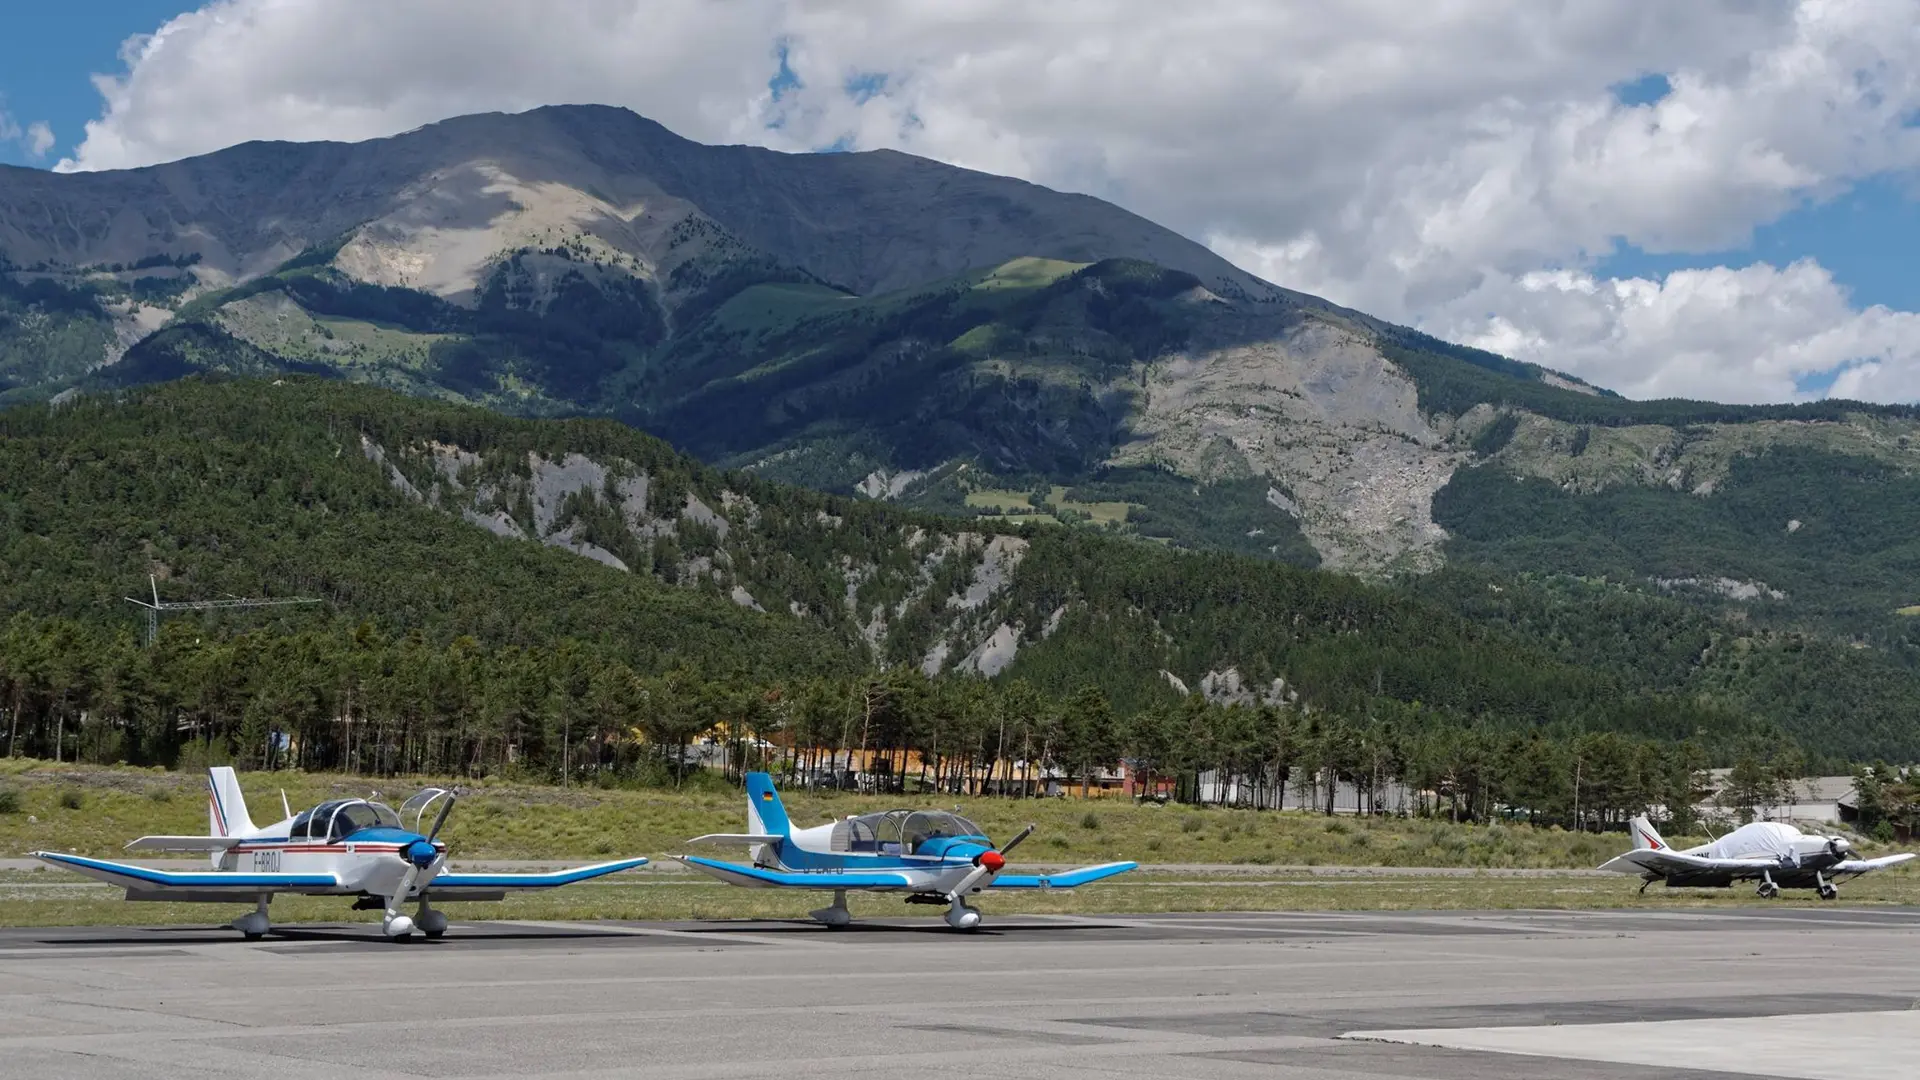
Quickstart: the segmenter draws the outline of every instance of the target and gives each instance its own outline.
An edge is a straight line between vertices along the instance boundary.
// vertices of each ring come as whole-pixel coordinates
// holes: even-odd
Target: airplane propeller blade
[[[1037,828],[1031,822],[1026,828],[997,850],[988,849],[975,856],[973,861],[975,868],[964,877],[948,895],[948,900],[955,900],[968,894],[981,882],[1002,870],[1006,864],[1006,854],[1030,836]]]
[[[427,836],[429,843],[434,840],[447,818],[457,797],[457,792],[449,792],[440,812],[439,812],[433,825]]]
[[[1003,857],[1026,839],[1037,829],[1035,824],[1029,823],[1026,828],[1005,844],[999,850],[999,854]]]

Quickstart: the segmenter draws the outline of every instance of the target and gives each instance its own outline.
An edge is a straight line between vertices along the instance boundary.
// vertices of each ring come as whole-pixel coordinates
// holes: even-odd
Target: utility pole
[[[151,601],[129,597],[124,599],[145,610],[146,631],[145,643],[149,648],[156,643],[160,616],[163,612],[190,610],[216,610],[321,603],[319,598],[229,598],[213,600],[163,602],[158,597],[156,579],[150,574]]]

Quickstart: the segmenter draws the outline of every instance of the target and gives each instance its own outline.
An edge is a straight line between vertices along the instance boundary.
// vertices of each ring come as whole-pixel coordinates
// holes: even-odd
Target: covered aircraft
[[[1792,825],[1776,822],[1754,822],[1734,830],[1708,844],[1681,851],[1671,850],[1644,815],[1631,819],[1635,848],[1603,864],[1599,869],[1643,877],[1642,891],[1657,880],[1670,887],[1726,887],[1737,881],[1758,881],[1757,894],[1763,898],[1777,897],[1783,888],[1812,888],[1826,901],[1837,898],[1839,881],[1911,860],[1915,854],[1903,853],[1872,859],[1859,859],[1845,837],[1805,835]]]
[[[429,938],[439,938],[447,928],[447,916],[431,907],[434,901],[503,899],[506,891],[557,887],[644,865],[647,858],[630,858],[546,874],[448,873],[446,844],[436,838],[456,798],[452,792],[430,787],[405,802],[398,812],[381,803],[355,798],[328,801],[295,816],[282,797],[285,819],[259,828],[252,823],[233,768],[209,768],[209,836],[144,836],[126,845],[131,849],[204,852],[211,856],[212,872],[179,872],[54,852],[33,852],[39,860],[126,888],[126,899],[221,903],[254,902],[257,909],[231,924],[252,941],[269,932],[268,905],[275,894],[354,896],[356,910],[383,909],[383,933],[397,941],[407,940],[417,928]],[[398,910],[408,901],[419,904],[414,918]],[[430,830],[421,831],[428,811],[438,806]]]
[[[678,857],[684,864],[728,883],[749,888],[791,888],[833,892],[833,904],[809,914],[827,926],[840,927],[852,922],[844,901],[849,890],[902,893],[908,903],[947,905],[946,922],[957,930],[973,930],[981,924],[980,912],[966,903],[967,897],[989,889],[1070,889],[1135,869],[1134,862],[1114,862],[1051,875],[1005,875],[1006,855],[1035,830],[1032,824],[997,850],[980,827],[956,813],[927,809],[905,809],[845,818],[802,830],[793,827],[768,773],[747,773],[747,833],[709,834],[687,842],[741,844],[751,849],[751,866],[693,856]]]

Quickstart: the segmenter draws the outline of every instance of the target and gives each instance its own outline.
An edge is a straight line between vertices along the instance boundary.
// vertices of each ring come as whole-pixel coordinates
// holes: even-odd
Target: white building
[[[1794,820],[1835,823],[1850,822],[1858,819],[1858,798],[1853,777],[1849,776],[1806,777],[1787,784],[1787,798],[1777,805],[1756,807],[1759,820]],[[1712,794],[1695,808],[1702,815],[1713,816],[1728,813],[1728,808],[1721,806]],[[1731,769],[1710,769],[1709,780],[1717,795]]]

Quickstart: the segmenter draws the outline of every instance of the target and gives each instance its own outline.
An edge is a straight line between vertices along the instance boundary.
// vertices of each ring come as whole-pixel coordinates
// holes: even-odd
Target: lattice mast
[[[146,623],[145,643],[149,648],[156,643],[160,617],[163,612],[191,610],[196,611],[322,603],[322,599],[297,597],[287,598],[227,598],[210,600],[162,602],[158,596],[156,578],[150,574],[151,601],[130,597],[124,598],[144,610]]]

